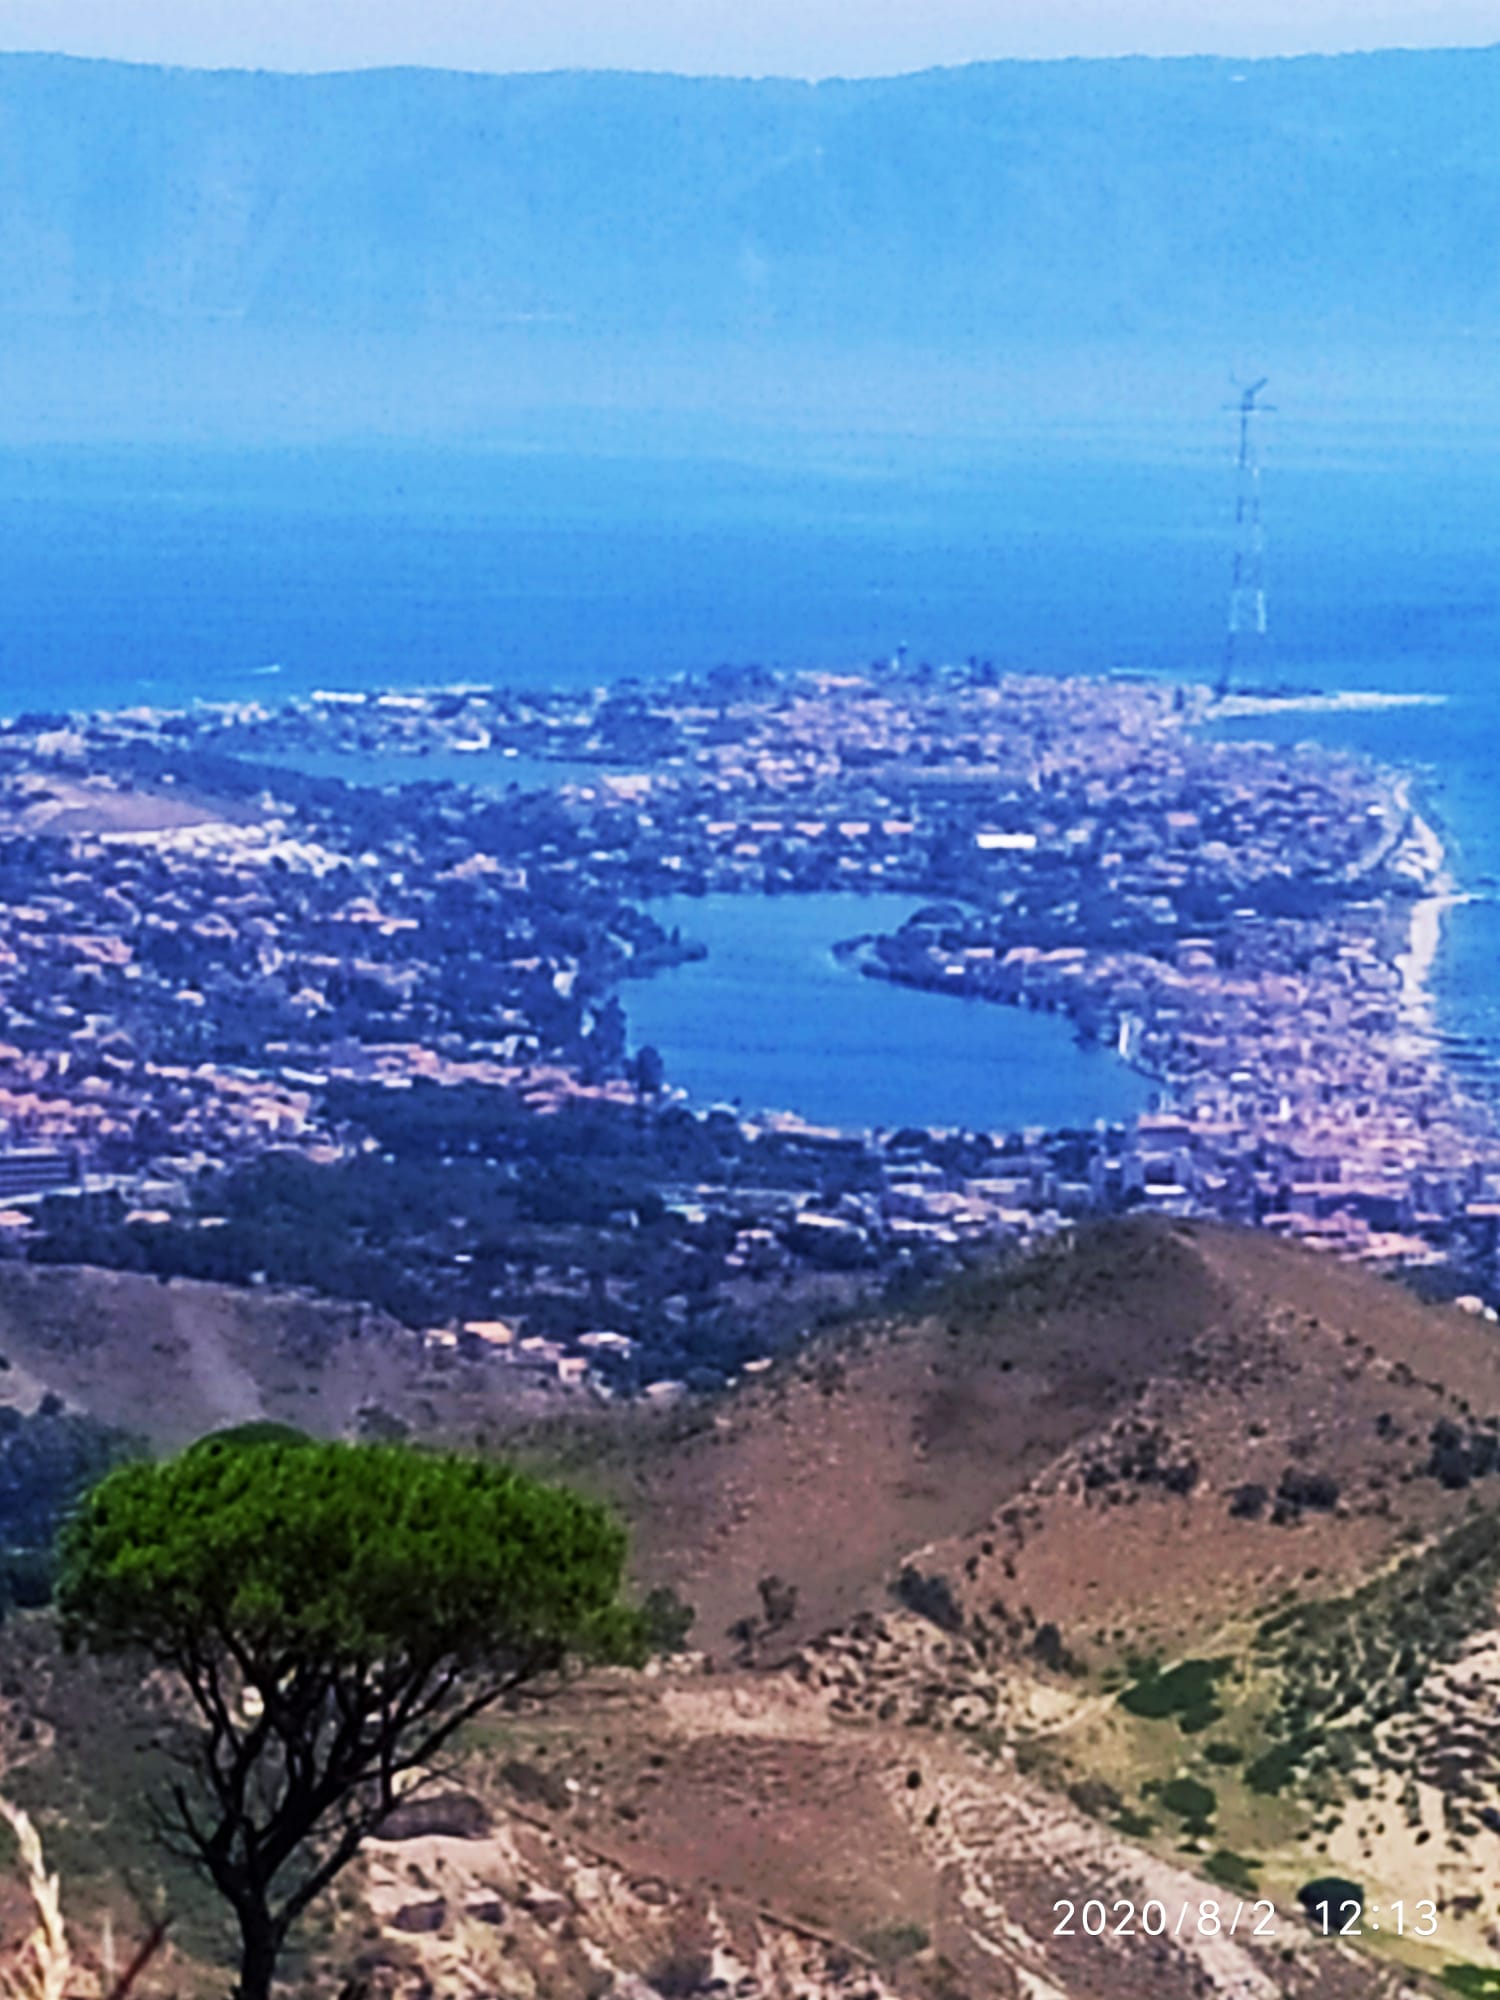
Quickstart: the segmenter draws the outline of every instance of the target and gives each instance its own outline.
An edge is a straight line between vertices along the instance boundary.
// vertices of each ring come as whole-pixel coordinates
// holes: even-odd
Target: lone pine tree
[[[644,1651],[641,1619],[620,1601],[625,1535],[599,1505],[490,1461],[396,1447],[314,1443],[281,1434],[211,1437],[169,1462],[130,1464],[108,1475],[64,1533],[59,1601],[67,1643],[101,1653],[140,1652],[179,1677],[198,1713],[185,1776],[156,1807],[161,1835],[205,1872],[239,1924],[239,2000],[266,2000],[288,1932],[395,1805],[404,1777],[423,1770],[463,1724],[510,1691],[560,1672],[573,1659],[635,1663]]]

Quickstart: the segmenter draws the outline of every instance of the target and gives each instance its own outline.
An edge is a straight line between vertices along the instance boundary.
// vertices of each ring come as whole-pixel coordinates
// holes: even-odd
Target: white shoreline
[[[1228,719],[1290,713],[1329,714],[1422,708],[1446,705],[1448,696],[1436,693],[1406,693],[1348,690],[1330,694],[1248,695],[1229,694],[1214,699],[1208,711],[1209,719]]]
[[[1400,1006],[1406,1022],[1428,1038],[1437,1032],[1433,997],[1428,984],[1441,947],[1444,914],[1450,909],[1467,901],[1465,896],[1449,893],[1424,897],[1413,904],[1407,950],[1396,956],[1394,963],[1402,982]]]
[[[1429,982],[1441,948],[1445,912],[1470,900],[1457,886],[1448,870],[1446,850],[1436,828],[1417,811],[1411,800],[1412,780],[1402,777],[1393,792],[1397,807],[1408,814],[1407,828],[1394,862],[1397,871],[1422,884],[1427,891],[1412,904],[1407,949],[1396,955],[1393,962],[1401,980],[1400,1011],[1407,1028],[1429,1045],[1437,1033],[1435,1005]]]

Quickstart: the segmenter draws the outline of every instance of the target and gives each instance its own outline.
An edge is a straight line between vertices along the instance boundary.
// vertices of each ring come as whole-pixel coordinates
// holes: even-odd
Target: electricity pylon
[[[1264,536],[1261,510],[1260,465],[1255,419],[1274,407],[1257,401],[1269,378],[1262,378],[1242,390],[1238,403],[1239,423],[1235,540],[1225,653],[1219,693],[1227,692],[1237,674],[1262,654],[1267,631],[1266,592],[1264,582]]]

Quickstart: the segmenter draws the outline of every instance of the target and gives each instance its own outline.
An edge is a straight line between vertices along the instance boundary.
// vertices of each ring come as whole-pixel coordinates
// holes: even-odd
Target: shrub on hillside
[[[658,1586],[650,1591],[642,1604],[641,1615],[647,1644],[654,1653],[673,1654],[684,1650],[689,1632],[696,1621],[696,1611],[670,1586]]]
[[[892,1588],[893,1594],[908,1609],[949,1633],[962,1631],[964,1620],[962,1610],[947,1579],[939,1573],[924,1574],[908,1564],[902,1570]]]
[[[1295,1511],[1331,1511],[1337,1504],[1340,1493],[1339,1483],[1329,1475],[1306,1472],[1289,1466],[1282,1476],[1277,1489],[1277,1500],[1284,1508]]]
[[[1365,1902],[1363,1886],[1345,1878],[1329,1876],[1309,1881],[1298,1890],[1298,1900],[1310,1918],[1325,1934],[1338,1935],[1348,1925],[1358,1926]]]

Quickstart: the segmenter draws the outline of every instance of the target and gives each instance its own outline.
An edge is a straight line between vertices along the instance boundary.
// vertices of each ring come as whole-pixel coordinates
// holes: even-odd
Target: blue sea
[[[49,447],[0,452],[0,713],[41,701],[61,707],[262,697],[311,688],[495,680],[530,686],[587,685],[726,661],[842,665],[887,658],[903,643],[916,658],[990,657],[1011,667],[1089,671],[1119,668],[1210,678],[1220,666],[1233,494],[1222,442],[1210,426],[1207,442],[1155,457],[1014,449],[826,448],[794,462],[383,449],[235,452]],[[1389,454],[1368,438],[1362,448],[1268,469],[1265,482],[1273,673],[1326,685],[1480,692],[1500,649],[1500,455]]]
[[[728,661],[790,666],[870,664],[906,645],[914,659],[989,658],[1009,668],[1213,679],[1220,668],[1233,494],[1224,437],[1166,445],[1152,438],[1092,455],[1075,441],[925,452],[919,444],[838,446],[732,459],[366,448],[244,451],[16,449],[0,460],[0,712],[276,697],[309,689],[497,681],[530,688],[592,686]],[[1257,719],[1240,733],[1343,744],[1419,770],[1421,799],[1449,842],[1453,874],[1478,897],[1450,915],[1436,977],[1441,1024],[1484,1076],[1500,1050],[1500,590],[1500,462],[1489,452],[1366,431],[1343,439],[1325,424],[1316,453],[1273,456],[1264,480],[1272,632],[1263,675],[1310,688],[1442,695],[1436,707]],[[792,1073],[744,1078],[746,1102],[799,1089]],[[800,1071],[809,1107],[819,1066],[811,1056]],[[919,1086],[903,1116],[924,1119]]]

